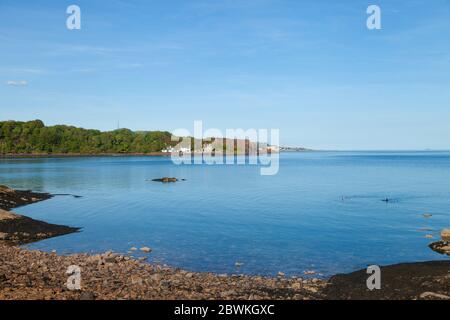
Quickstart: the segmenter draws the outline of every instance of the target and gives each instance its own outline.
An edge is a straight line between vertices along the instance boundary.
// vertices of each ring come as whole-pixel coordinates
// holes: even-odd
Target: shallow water
[[[60,194],[75,194],[83,197],[58,196],[50,200],[17,209],[17,212],[52,223],[83,227],[82,232],[40,242],[27,247],[49,251],[55,249],[60,253],[115,251],[125,253],[133,246],[149,246],[154,248],[149,260],[194,271],[273,275],[281,271],[289,275],[301,275],[306,270],[314,270],[325,276],[363,268],[369,265],[447,259],[426,247],[432,240],[424,238],[429,233],[438,238],[441,228],[450,227],[450,152],[312,152],[304,153],[281,154],[280,173],[275,176],[261,176],[259,166],[246,166],[174,165],[168,157],[106,157],[96,158],[6,159],[0,160],[0,183],[21,189],[30,189]],[[145,180],[171,175],[188,181],[173,184],[162,184]],[[245,264],[239,270],[234,266],[237,261]],[[426,213],[434,215],[428,219],[422,216]],[[389,197],[391,202],[382,202]]]

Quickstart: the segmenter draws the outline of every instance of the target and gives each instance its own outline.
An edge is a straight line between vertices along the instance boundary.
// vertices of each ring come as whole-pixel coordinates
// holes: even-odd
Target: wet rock
[[[140,251],[144,252],[145,253],[151,253],[152,251],[152,249],[148,247],[143,247],[139,249],[141,250]]]
[[[450,241],[450,229],[444,229],[443,231],[442,229],[441,236],[443,241]]]
[[[450,261],[436,261],[412,263],[406,263],[381,267],[382,281],[382,286],[381,290],[368,291],[366,282],[368,277],[366,268],[361,270],[347,274],[332,276],[325,287],[321,292],[327,299],[336,300],[416,300],[419,296],[425,292],[433,292],[446,295],[450,295],[450,284],[449,279]]]
[[[450,300],[450,296],[433,292],[425,292],[420,295],[420,299],[431,300]]]
[[[156,182],[169,183],[173,183],[178,182],[178,179],[176,178],[165,177],[163,178],[158,179],[154,179],[151,181]]]
[[[24,244],[33,242],[44,239],[67,234],[79,231],[79,228],[74,228],[50,224],[23,216],[7,211],[13,208],[33,203],[51,198],[51,194],[41,193],[36,193],[29,191],[20,191],[4,186],[0,186],[0,240],[10,242],[14,244]]]
[[[0,233],[2,240],[6,240],[18,244],[24,244],[61,235],[63,235],[79,231],[79,228],[73,228],[65,226],[50,224],[6,211],[0,209]]]
[[[448,255],[450,256],[450,242],[446,241],[440,241],[430,244],[429,246],[432,250],[441,254]]]
[[[52,197],[52,195],[45,193],[36,193],[28,191],[15,190],[6,186],[2,185],[0,187],[0,209],[9,210],[17,207],[22,206],[40,201],[46,200]]]
[[[304,275],[315,275],[316,273],[316,271],[310,270],[306,271],[305,270]]]

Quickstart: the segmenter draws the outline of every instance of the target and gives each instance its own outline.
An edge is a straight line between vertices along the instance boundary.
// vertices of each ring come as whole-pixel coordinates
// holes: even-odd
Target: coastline
[[[28,217],[12,212],[9,210],[30,204],[48,200],[54,196],[47,193],[38,193],[30,191],[15,190],[6,186],[0,185],[0,241],[11,244],[24,244],[67,234],[77,232],[81,229],[66,226],[51,224],[45,222],[32,219]]]
[[[166,156],[170,156],[170,154],[161,152],[155,152],[151,153],[101,153],[97,154],[81,153],[54,153],[46,154],[48,153],[28,154],[0,154],[0,159],[26,158],[65,158],[94,157],[139,157]]]
[[[80,229],[52,225],[18,215],[33,225],[37,224],[47,228],[62,228],[67,232],[59,234],[44,233],[43,238],[21,238],[8,242],[0,241],[0,300],[18,299],[59,300],[69,299],[76,300],[115,300],[119,299],[142,300],[276,300],[348,300],[377,299],[413,300],[417,299],[432,300],[450,300],[450,260],[413,263],[382,267],[383,281],[382,290],[369,291],[366,286],[367,274],[365,269],[348,274],[336,275],[326,280],[314,278],[286,277],[281,273],[276,277],[269,277],[238,275],[221,275],[210,273],[191,272],[163,265],[154,265],[128,255],[123,255],[110,252],[98,255],[78,254],[67,256],[24,249],[17,246],[25,243],[37,241],[51,237],[78,231]],[[82,290],[72,291],[67,288],[67,268],[74,265],[79,266],[82,271]],[[34,193],[30,191],[17,191],[21,196],[21,203],[7,207],[0,205],[0,210],[7,209],[50,199],[52,195]],[[6,219],[8,224],[15,219]],[[15,215],[8,211],[3,211],[7,214]],[[3,191],[8,187],[2,186]],[[41,195],[40,199],[35,197]]]
[[[22,153],[14,154],[0,154],[0,159],[28,158],[69,158],[92,157],[157,157],[170,157],[172,153],[162,152],[153,152],[149,153],[50,153],[20,154]],[[238,153],[223,153],[220,155],[251,156],[255,156],[269,154],[271,153],[244,153],[240,152]],[[311,150],[307,150],[289,151],[280,151],[273,154],[279,154],[284,153],[288,154],[293,153],[301,153],[318,152],[315,150]],[[203,152],[194,152],[189,154],[193,156],[203,155]],[[327,152],[325,151],[318,151],[321,152]]]

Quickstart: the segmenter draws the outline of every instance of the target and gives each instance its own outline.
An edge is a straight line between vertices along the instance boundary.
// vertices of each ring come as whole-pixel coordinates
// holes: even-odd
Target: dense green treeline
[[[11,154],[70,153],[95,154],[110,153],[146,153],[159,152],[169,145],[174,145],[171,141],[171,134],[167,132],[156,131],[152,132],[134,132],[127,129],[123,129],[107,132],[102,132],[98,130],[90,130],[63,125],[51,126],[45,126],[43,122],[39,120],[26,122],[8,121],[0,122],[0,154]]]

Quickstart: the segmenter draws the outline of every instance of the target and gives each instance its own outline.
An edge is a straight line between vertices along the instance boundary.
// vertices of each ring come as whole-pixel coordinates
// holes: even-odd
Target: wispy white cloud
[[[43,69],[35,68],[15,68],[10,71],[18,73],[34,74],[38,75],[47,73],[47,71]]]
[[[5,74],[9,74],[22,75],[26,74],[27,75],[38,75],[47,74],[49,70],[38,68],[18,67],[0,67],[0,73]]]
[[[59,47],[57,51],[53,51],[53,53],[60,54],[65,54],[69,53],[74,54],[88,54],[104,56],[105,55],[113,55],[111,54],[127,51],[126,49],[120,48],[114,48],[98,46],[84,45],[59,45]]]
[[[9,80],[5,83],[9,86],[16,86],[14,87],[27,86],[28,84],[29,83],[25,80],[18,80],[20,81],[13,80]]]

